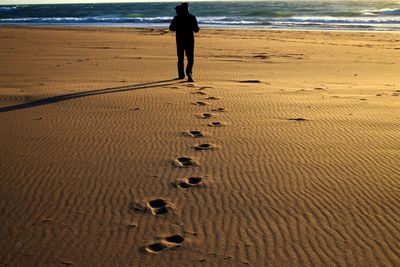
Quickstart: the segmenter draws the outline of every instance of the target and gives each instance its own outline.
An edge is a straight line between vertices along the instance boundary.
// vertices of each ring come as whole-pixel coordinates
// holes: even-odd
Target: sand
[[[0,31],[0,265],[5,266],[400,266],[400,33],[324,32],[249,30],[202,30],[197,36],[193,84],[177,80],[174,35],[162,29],[11,28],[3,27]]]

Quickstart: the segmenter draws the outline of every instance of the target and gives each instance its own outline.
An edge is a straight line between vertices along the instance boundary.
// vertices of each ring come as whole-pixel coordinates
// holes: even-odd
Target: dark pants
[[[179,78],[180,77],[184,77],[185,76],[184,69],[184,56],[186,53],[187,62],[186,71],[186,75],[191,75],[192,73],[192,69],[194,61],[194,39],[190,38],[186,39],[178,39],[176,40],[177,48],[178,64],[177,62]]]

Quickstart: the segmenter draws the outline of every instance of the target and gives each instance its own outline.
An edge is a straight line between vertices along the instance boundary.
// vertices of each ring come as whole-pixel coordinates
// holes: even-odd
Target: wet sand
[[[400,33],[272,31],[256,30],[202,30],[197,36],[193,84],[177,80],[174,34],[161,29],[108,29],[4,28],[0,29],[0,265],[13,266],[400,266]]]

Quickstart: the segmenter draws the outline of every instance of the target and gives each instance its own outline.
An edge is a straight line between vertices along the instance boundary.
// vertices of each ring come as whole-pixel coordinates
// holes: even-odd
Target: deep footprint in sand
[[[192,94],[204,95],[208,94],[206,92],[198,91],[194,92],[189,92]]]
[[[208,126],[213,127],[220,127],[224,125],[220,122],[216,121],[213,121],[215,122],[210,122],[212,123],[208,124]]]
[[[173,186],[183,189],[187,189],[193,186],[198,186],[203,184],[203,179],[205,178],[199,177],[187,177],[189,178],[179,179],[178,179],[173,182],[172,183]]]
[[[157,199],[150,200],[145,203],[135,202],[131,202],[129,205],[129,210],[132,212],[138,212],[145,213],[150,211],[153,215],[160,215],[167,214],[171,208],[171,203],[168,203],[168,202],[161,198],[157,198]]]
[[[159,253],[167,249],[171,249],[179,247],[182,245],[185,239],[180,235],[174,235],[163,238],[160,242],[158,242],[148,245],[144,248],[146,252],[151,253]]]
[[[205,119],[210,118],[214,115],[210,113],[204,113],[200,115],[195,116],[202,119]]]
[[[200,131],[195,130],[191,130],[191,131],[184,132],[183,134],[184,134],[191,137],[196,138],[204,137],[204,133]]]
[[[149,253],[157,253],[161,252],[166,249],[168,248],[168,247],[161,243],[157,242],[158,243],[151,244],[145,247],[145,251]]]
[[[242,83],[261,83],[261,81],[259,80],[242,80],[238,82]]]
[[[201,87],[197,90],[211,89],[215,88],[214,87],[208,86],[204,86],[202,87]]]
[[[200,101],[198,101],[192,104],[199,106],[203,106],[208,105],[208,103]]]
[[[302,121],[308,121],[308,119],[300,117],[296,117],[298,118],[288,118],[288,120],[301,122]]]
[[[210,96],[205,99],[207,100],[220,100],[220,97]]]
[[[226,110],[224,108],[220,107],[218,108],[212,109],[212,111],[217,112],[225,112]]]
[[[160,215],[167,214],[168,212],[168,208],[169,204],[163,199],[159,198],[158,199],[150,200],[147,204],[151,211],[154,215]]]
[[[175,159],[174,162],[177,167],[180,167],[185,168],[193,166],[197,166],[199,165],[198,162],[197,162],[192,159],[188,157],[179,157]]]
[[[165,238],[164,238],[163,242],[164,241],[168,243],[173,246],[179,246],[184,242],[184,238],[180,235],[171,235],[173,236],[169,236]]]
[[[198,151],[209,150],[216,148],[216,146],[211,144],[206,143],[204,144],[200,144],[192,147],[193,149]]]

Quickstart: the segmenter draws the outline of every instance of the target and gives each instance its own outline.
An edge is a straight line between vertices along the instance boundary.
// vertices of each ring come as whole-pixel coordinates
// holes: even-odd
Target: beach
[[[0,27],[0,265],[5,266],[400,266],[400,32],[299,31],[250,29],[203,29],[196,35],[194,83],[177,80],[175,35],[164,28]]]

